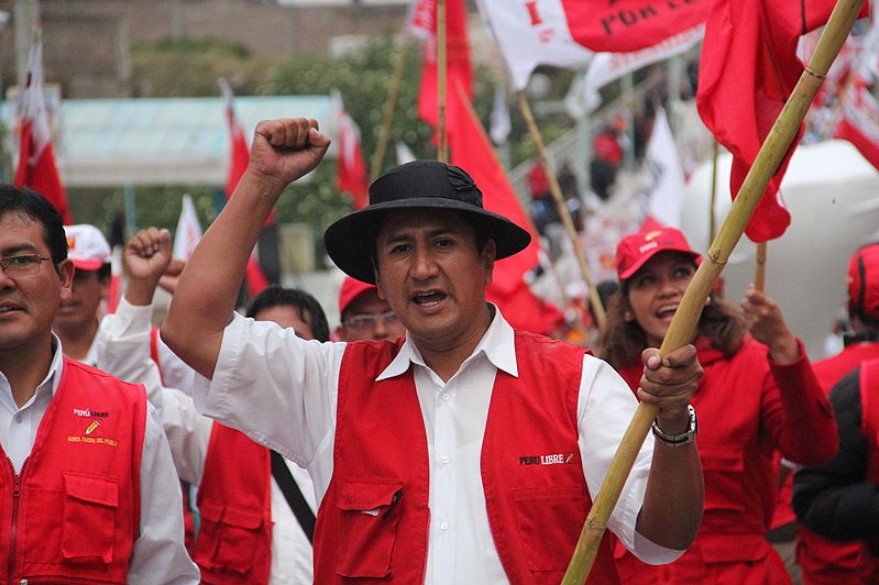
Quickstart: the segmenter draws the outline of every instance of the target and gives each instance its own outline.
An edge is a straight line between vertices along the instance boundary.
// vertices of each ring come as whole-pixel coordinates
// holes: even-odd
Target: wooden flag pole
[[[709,240],[712,242],[716,235],[716,223],[714,210],[716,205],[717,191],[718,159],[719,161],[719,144],[715,137],[712,144],[712,172],[711,189],[709,205]]]
[[[525,120],[532,138],[537,148],[539,162],[544,168],[549,179],[550,191],[555,201],[558,212],[568,237],[571,241],[574,254],[589,292],[590,301],[593,308],[593,317],[599,330],[603,331],[606,321],[606,315],[604,307],[590,274],[588,266],[582,254],[574,225],[559,185],[556,173],[550,164],[546,155],[546,149],[530,108],[524,92],[520,90],[517,94],[519,108]]]
[[[388,96],[385,102],[383,110],[383,119],[380,127],[376,146],[371,161],[369,183],[373,182],[380,174],[384,157],[390,137],[392,122],[406,59],[407,49],[405,41],[399,48],[396,56],[391,80],[389,86]]]
[[[755,289],[762,292],[765,288],[765,267],[767,256],[767,241],[757,243],[756,252],[756,260],[754,282],[753,282]]]
[[[771,178],[777,170],[829,69],[846,39],[865,0],[839,0],[822,32],[815,51],[759,151],[753,164],[683,298],[660,348],[660,354],[664,356],[693,340],[705,301],[756,208]],[[657,413],[656,407],[640,403],[625,433],[585,522],[561,585],[583,585],[590,572],[608,521],[641,446]]]
[[[437,70],[437,97],[438,109],[437,136],[438,146],[437,161],[448,164],[449,160],[446,116],[447,98],[447,35],[446,12],[446,0],[437,0],[436,9]]]

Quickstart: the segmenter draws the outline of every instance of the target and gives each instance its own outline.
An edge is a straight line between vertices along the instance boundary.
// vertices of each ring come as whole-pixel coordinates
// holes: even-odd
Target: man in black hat
[[[566,568],[583,522],[637,403],[623,381],[607,364],[570,345],[512,329],[497,308],[484,300],[495,261],[518,252],[530,242],[526,230],[483,208],[481,192],[463,169],[432,161],[416,161],[393,169],[372,183],[369,206],[340,219],[325,232],[325,244],[333,260],[349,275],[374,284],[408,330],[405,339],[326,344],[303,341],[271,324],[250,321],[233,313],[237,288],[264,219],[286,185],[315,168],[330,144],[312,119],[261,121],[256,130],[249,167],[225,209],[205,234],[181,278],[161,334],[173,350],[211,381],[195,389],[196,404],[209,416],[241,430],[307,468],[314,482],[319,509],[315,538],[315,583],[342,583],[351,578],[383,579],[403,583],[456,583],[559,582]],[[653,437],[647,437],[607,527],[641,558],[654,563],[671,562],[690,544],[702,517],[702,473],[694,441],[696,421],[689,404],[702,371],[690,345],[659,359],[658,350],[647,350],[640,398],[659,407]],[[590,583],[618,583],[606,538],[595,560]]]

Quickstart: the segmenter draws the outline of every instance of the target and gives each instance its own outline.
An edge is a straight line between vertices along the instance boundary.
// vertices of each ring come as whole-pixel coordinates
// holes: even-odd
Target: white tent
[[[846,301],[846,273],[849,256],[862,244],[879,239],[879,172],[847,141],[828,141],[812,145],[801,145],[796,150],[782,184],[782,192],[792,217],[791,225],[781,238],[768,242],[765,291],[779,304],[792,331],[805,341],[810,357],[815,360],[822,358],[824,342]],[[699,168],[691,178],[683,205],[681,227],[695,249],[704,253],[710,243],[709,212],[713,165],[707,163]],[[754,277],[756,245],[743,235],[723,272],[726,298],[738,304]],[[716,226],[720,225],[730,206],[729,181],[731,157],[725,153],[718,160],[717,191],[714,209]]]

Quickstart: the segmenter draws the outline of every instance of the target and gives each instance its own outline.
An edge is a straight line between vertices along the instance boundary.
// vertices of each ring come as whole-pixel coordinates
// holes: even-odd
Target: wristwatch
[[[655,437],[665,444],[676,447],[686,445],[694,442],[698,431],[698,426],[696,412],[692,405],[688,405],[689,421],[688,428],[685,432],[678,434],[671,434],[667,433],[660,428],[656,419],[652,425],[652,431]]]

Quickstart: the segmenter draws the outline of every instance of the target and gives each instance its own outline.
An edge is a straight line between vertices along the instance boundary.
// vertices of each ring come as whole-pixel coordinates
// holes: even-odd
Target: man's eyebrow
[[[7,256],[19,253],[20,252],[37,252],[38,248],[34,244],[26,243],[22,243],[9,246],[0,250],[0,256]]]

